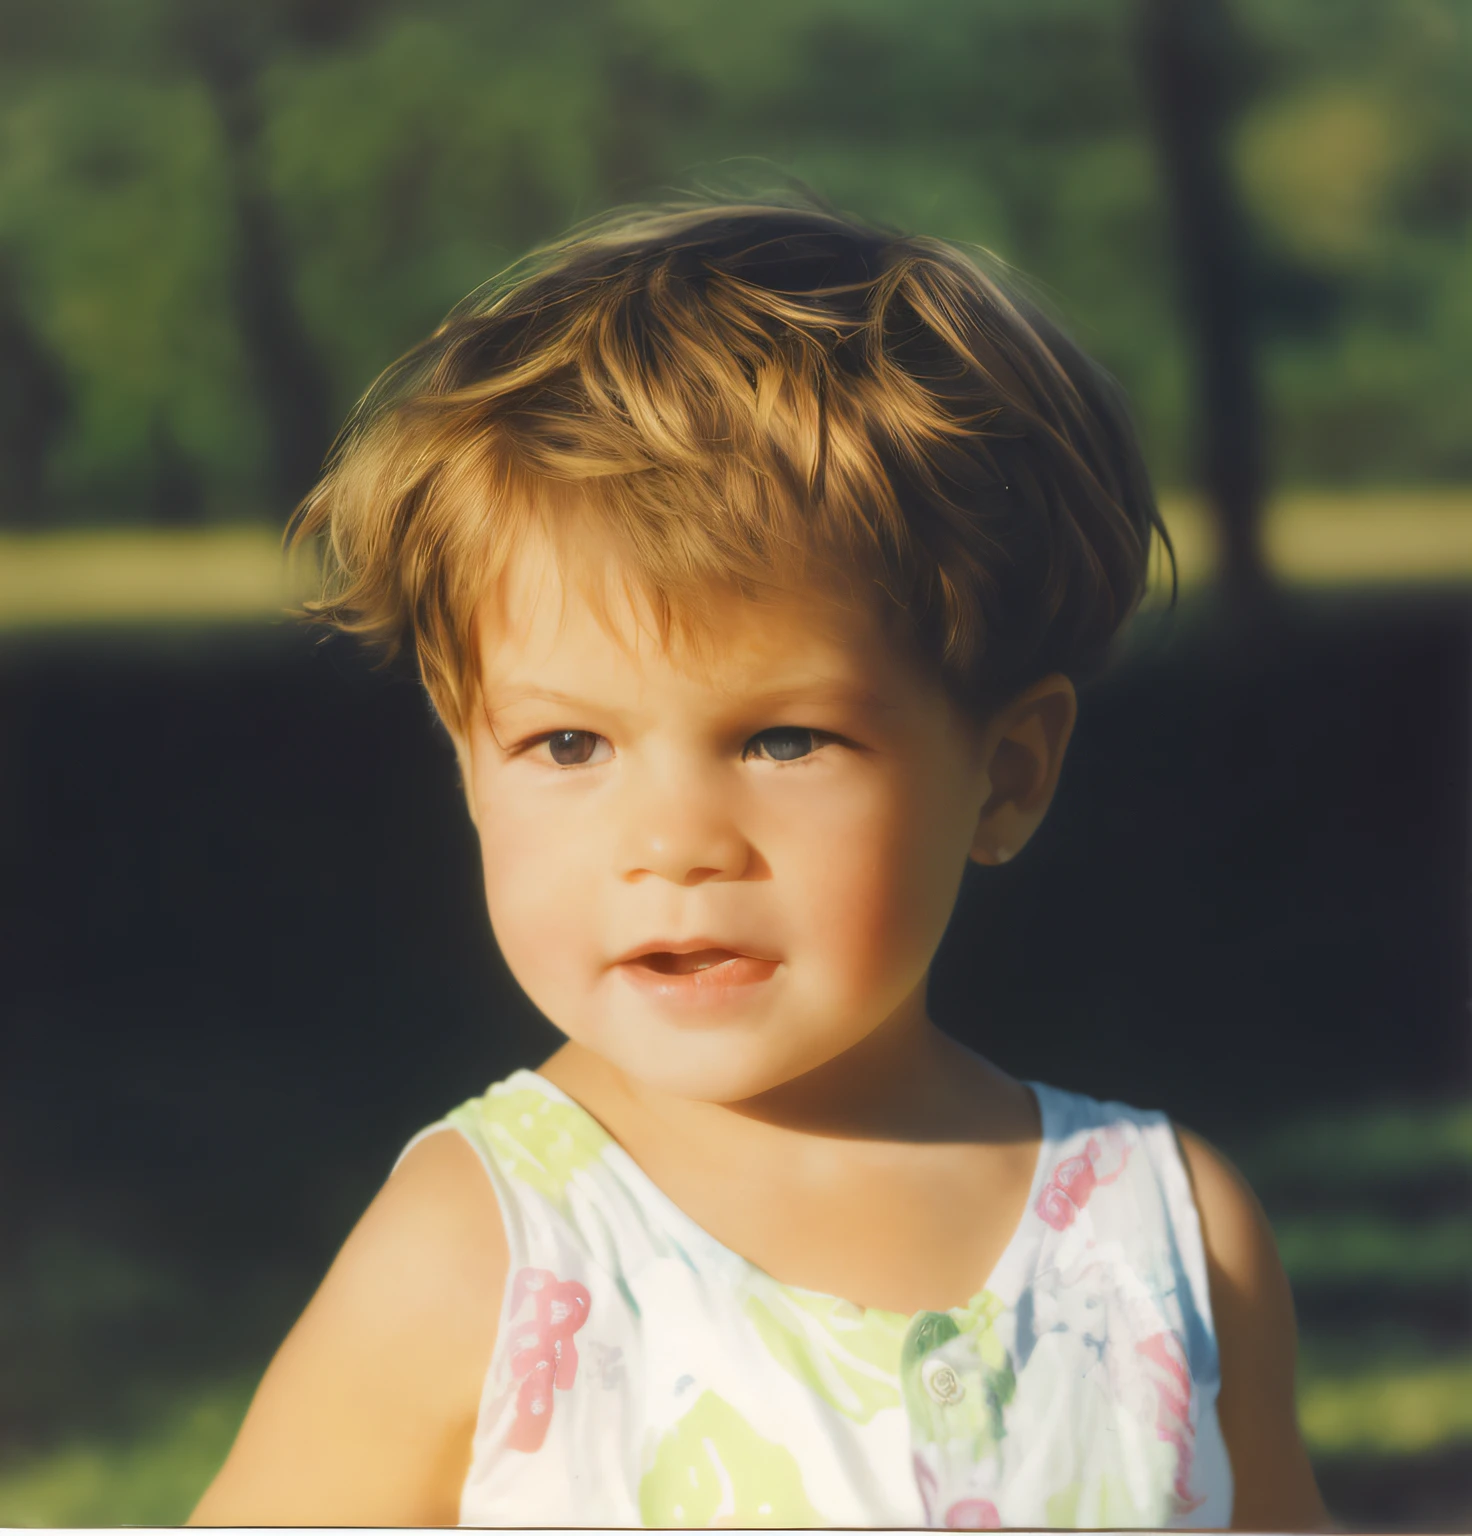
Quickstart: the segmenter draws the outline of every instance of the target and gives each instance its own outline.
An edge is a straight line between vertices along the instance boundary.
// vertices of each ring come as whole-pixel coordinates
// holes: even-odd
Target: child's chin
[[[776,1048],[777,1042],[762,1039],[762,1030],[733,1027],[701,1030],[632,1029],[605,1055],[624,1075],[657,1092],[685,1100],[720,1104],[740,1103],[776,1088],[802,1074],[809,1067],[786,1050]]]

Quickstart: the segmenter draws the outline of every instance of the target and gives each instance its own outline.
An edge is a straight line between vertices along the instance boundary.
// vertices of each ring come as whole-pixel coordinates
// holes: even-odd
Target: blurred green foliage
[[[1136,69],[1136,8],[1126,0],[805,0],[538,0],[7,0],[0,17],[0,292],[0,394],[41,399],[28,382],[54,364],[66,401],[0,439],[0,458],[39,457],[35,475],[12,472],[0,520],[36,521],[23,488],[38,483],[48,522],[283,516],[301,484],[301,455],[274,474],[271,447],[284,416],[334,423],[375,375],[464,295],[535,242],[604,207],[676,185],[776,186],[790,173],[853,212],[988,247],[1029,274],[1132,393],[1159,478],[1187,478],[1187,366],[1177,325],[1168,227]],[[1239,120],[1230,149],[1248,217],[1277,473],[1298,482],[1451,481],[1472,478],[1472,96],[1472,22],[1461,0],[1237,0]],[[281,401],[282,379],[300,379],[302,401]]]
[[[1404,1222],[1358,1214],[1298,1217],[1278,1223],[1277,1236],[1283,1263],[1300,1282],[1375,1283],[1384,1288],[1428,1288],[1465,1283],[1472,1274],[1472,1224],[1464,1213],[1429,1222]]]
[[[1417,1107],[1389,1105],[1370,1111],[1353,1106],[1276,1127],[1254,1143],[1246,1169],[1254,1183],[1291,1177],[1308,1180],[1354,1180],[1361,1183],[1382,1179],[1412,1179],[1458,1169],[1472,1169],[1472,1103],[1451,1103],[1432,1116]]]

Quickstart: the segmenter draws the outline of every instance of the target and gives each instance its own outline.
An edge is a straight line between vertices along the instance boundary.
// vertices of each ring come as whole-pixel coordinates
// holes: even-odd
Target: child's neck
[[[640,1144],[679,1145],[698,1160],[729,1166],[734,1158],[759,1178],[765,1170],[801,1178],[806,1171],[821,1182],[835,1163],[863,1155],[859,1143],[876,1149],[908,1143],[1009,1141],[1031,1136],[1036,1114],[1030,1093],[1010,1077],[939,1030],[920,1009],[910,1018],[896,1017],[830,1062],[758,1095],[728,1104],[679,1098],[638,1081],[574,1041],[563,1045],[540,1069],[542,1075],[584,1106],[639,1159]]]
[[[593,1053],[569,1043],[545,1064],[543,1074],[599,1120],[659,1189],[704,1231],[779,1282],[904,1316],[966,1304],[990,1276],[1022,1218],[1040,1154],[1039,1105],[1027,1088],[946,1037],[917,1009],[910,1027],[853,1047],[840,1058],[756,1098],[728,1105],[680,1099],[629,1079]]]

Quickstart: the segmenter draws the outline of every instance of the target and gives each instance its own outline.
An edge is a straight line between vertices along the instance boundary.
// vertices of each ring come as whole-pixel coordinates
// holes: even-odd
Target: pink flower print
[[[1059,1231],[1066,1229],[1074,1219],[1078,1209],[1059,1188],[1050,1183],[1042,1193],[1035,1208],[1037,1214],[1050,1226]]]
[[[996,1506],[989,1500],[969,1496],[951,1503],[945,1514],[943,1528],[963,1530],[994,1530],[1003,1528]],[[935,1527],[935,1513],[940,1487],[936,1473],[918,1452],[912,1456],[913,1470],[922,1501],[926,1527]]]
[[[1104,1132],[1105,1142],[1102,1147],[1098,1138],[1090,1136],[1083,1152],[1064,1159],[1056,1166],[1035,1207],[1036,1213],[1055,1230],[1062,1231],[1071,1225],[1097,1185],[1110,1183],[1122,1173],[1132,1149],[1113,1128]],[[1110,1167],[1108,1173],[1100,1173],[1100,1164]]]
[[[997,1530],[1003,1528],[998,1511],[991,1501],[978,1498],[967,1498],[954,1503],[946,1513],[945,1529],[962,1530]]]
[[[1093,1164],[1087,1154],[1079,1154],[1065,1159],[1057,1165],[1039,1204],[1039,1212],[1055,1229],[1062,1230],[1073,1222],[1078,1212],[1085,1205],[1097,1182]],[[1090,1149],[1097,1145],[1091,1137]]]
[[[1198,1507],[1205,1497],[1193,1495],[1188,1487],[1194,1454],[1194,1434],[1189,1415],[1191,1384],[1189,1366],[1183,1342],[1174,1331],[1162,1331],[1151,1335],[1135,1346],[1136,1351],[1158,1368],[1150,1374],[1157,1393],[1156,1429],[1158,1437],[1175,1445],[1177,1457],[1173,1488],[1178,1504],[1178,1512],[1184,1514]]]
[[[534,1453],[543,1445],[550,1422],[553,1405],[553,1389],[570,1390],[576,1376],[578,1357],[572,1335],[584,1324],[591,1301],[586,1287],[574,1280],[561,1281],[549,1270],[526,1267],[515,1275],[512,1291],[513,1344],[510,1367],[519,1384],[515,1420],[506,1444],[513,1449]],[[532,1317],[523,1318],[530,1302]]]

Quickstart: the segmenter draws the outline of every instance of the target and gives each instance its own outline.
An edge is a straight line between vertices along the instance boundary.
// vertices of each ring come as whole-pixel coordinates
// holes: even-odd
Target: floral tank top
[[[941,1528],[1227,1526],[1233,1482],[1215,1411],[1219,1372],[1199,1220],[1167,1117],[1031,1083],[1041,1110],[1042,1147],[1025,1214],[986,1284],[962,1307],[907,1316],[781,1283],[725,1247],[681,1211],[586,1111],[538,1073],[520,1070],[415,1136],[456,1129],[479,1153],[502,1212],[510,1256],[497,1340],[487,1371],[460,1513],[461,1526],[917,1526]]]

